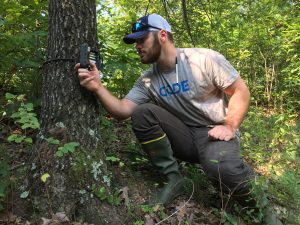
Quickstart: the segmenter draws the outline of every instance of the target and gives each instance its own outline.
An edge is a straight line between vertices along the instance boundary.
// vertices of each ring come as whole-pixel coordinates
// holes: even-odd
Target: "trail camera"
[[[98,70],[102,69],[102,66],[99,54],[99,52],[93,51],[91,49],[88,45],[87,43],[84,43],[80,45],[80,68],[90,69],[90,62],[89,64],[90,59],[93,63],[95,63],[98,69]]]

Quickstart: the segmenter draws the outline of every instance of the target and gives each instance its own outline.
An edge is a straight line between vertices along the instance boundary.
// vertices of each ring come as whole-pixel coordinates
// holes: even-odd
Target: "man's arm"
[[[129,118],[132,114],[137,104],[127,99],[119,99],[113,95],[105,88],[101,82],[98,69],[94,63],[90,63],[91,70],[79,68],[80,64],[76,64],[75,67],[78,71],[78,75],[81,85],[90,91],[94,92],[103,106],[114,118],[119,119],[125,119]]]
[[[243,120],[245,115],[247,112],[249,104],[250,94],[248,88],[242,79],[239,77],[234,83],[224,90],[226,94],[231,96],[228,107],[228,111],[223,125],[219,125],[215,127],[208,132],[209,137],[215,139],[228,141],[235,137],[235,132],[239,127]]]

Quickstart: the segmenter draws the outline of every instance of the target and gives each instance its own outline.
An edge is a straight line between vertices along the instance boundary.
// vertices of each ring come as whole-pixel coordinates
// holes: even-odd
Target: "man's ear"
[[[163,43],[167,41],[167,31],[163,30],[161,30],[159,31],[161,43],[162,41]]]

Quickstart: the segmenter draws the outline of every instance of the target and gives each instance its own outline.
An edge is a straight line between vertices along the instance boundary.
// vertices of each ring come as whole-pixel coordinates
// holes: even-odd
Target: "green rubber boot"
[[[180,173],[177,161],[173,156],[173,152],[168,138],[165,135],[159,139],[145,143],[142,143],[143,150],[147,153],[152,164],[158,168],[159,172],[166,176],[167,181],[164,185],[152,198],[148,203],[152,205],[159,204],[167,205],[171,203],[174,199],[184,192],[185,180]]]

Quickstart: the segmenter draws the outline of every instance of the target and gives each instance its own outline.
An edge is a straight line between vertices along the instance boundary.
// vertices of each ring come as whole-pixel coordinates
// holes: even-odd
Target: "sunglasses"
[[[154,26],[148,25],[150,24],[146,24],[139,22],[137,22],[133,24],[132,27],[132,33],[134,33],[140,31],[145,31],[149,29],[150,28],[152,28],[160,30],[162,29]]]

